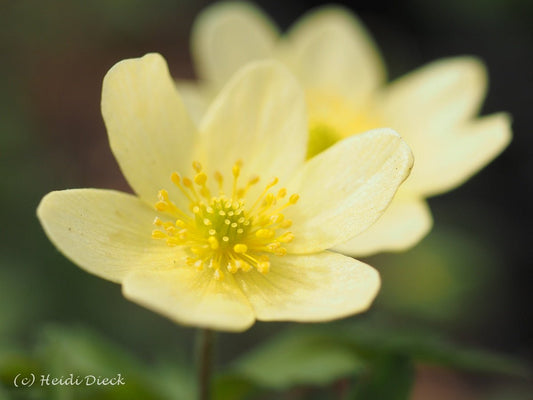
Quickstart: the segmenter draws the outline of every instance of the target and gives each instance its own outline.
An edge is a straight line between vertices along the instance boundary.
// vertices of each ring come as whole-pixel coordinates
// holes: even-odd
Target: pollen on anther
[[[257,269],[260,273],[265,274],[269,272],[270,266],[270,262],[266,261],[262,261],[257,264]]]
[[[211,249],[214,250],[218,249],[219,245],[217,240],[214,236],[210,236],[208,239],[208,243],[209,243]]]
[[[214,273],[214,276],[215,280],[219,281],[223,279],[224,277],[224,275],[220,269],[216,269]]]
[[[196,161],[193,161],[192,165],[194,170],[198,173],[202,170],[202,166],[200,162]]]
[[[276,185],[279,181],[280,180],[276,177],[272,179],[272,181],[266,186],[269,188]]]
[[[234,261],[230,261],[228,265],[227,266],[228,271],[233,274],[235,274],[238,270],[238,268]]]
[[[162,232],[158,230],[154,230],[153,232],[152,230],[152,238],[157,239],[162,239],[167,237],[167,235]]]
[[[285,220],[281,222],[280,225],[281,228],[285,229],[289,228],[292,224],[292,220]]]
[[[248,249],[248,247],[244,244],[236,244],[233,248],[236,253],[241,254],[246,253],[246,252]]]
[[[163,211],[167,209],[168,205],[167,203],[163,201],[160,201],[155,204],[155,208],[159,211]]]
[[[188,188],[191,188],[192,186],[192,181],[188,178],[183,178],[183,185]]]
[[[234,165],[232,169],[233,176],[236,178],[240,175],[242,165],[242,161],[240,160],[239,159]]]
[[[204,265],[202,260],[198,260],[193,264],[195,268],[199,271],[203,270]]]
[[[181,178],[179,174],[177,172],[173,172],[171,175],[171,179],[173,183],[177,186],[179,186],[181,182]]]
[[[275,232],[273,230],[269,229],[260,229],[256,232],[256,236],[259,238],[266,239],[273,237],[275,234]]]
[[[219,186],[222,186],[223,181],[223,177],[221,173],[218,171],[217,170],[214,174],[215,179]]]
[[[205,184],[207,180],[207,176],[205,173],[201,172],[196,175],[194,179],[195,183],[199,185],[203,185]]]

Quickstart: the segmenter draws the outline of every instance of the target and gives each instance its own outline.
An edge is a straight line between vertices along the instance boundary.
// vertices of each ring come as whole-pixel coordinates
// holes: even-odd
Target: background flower
[[[433,221],[424,198],[451,190],[462,183],[500,153],[510,141],[510,117],[503,113],[476,119],[486,88],[486,73],[482,63],[471,57],[461,57],[439,60],[410,73],[389,85],[385,86],[385,69],[375,45],[359,20],[346,9],[331,6],[316,10],[303,17],[282,37],[273,23],[250,3],[219,3],[202,13],[194,27],[192,47],[204,92],[214,91],[235,68],[250,60],[272,57],[283,61],[292,69],[305,88],[309,114],[310,141],[308,155],[313,156],[341,138],[381,126],[391,127],[399,131],[412,148],[417,161],[410,177],[398,193],[388,210],[380,220],[363,234],[338,247],[339,251],[354,255],[366,255],[386,250],[405,250],[420,241],[428,232]],[[190,108],[198,114],[201,94],[195,94],[189,85]]]

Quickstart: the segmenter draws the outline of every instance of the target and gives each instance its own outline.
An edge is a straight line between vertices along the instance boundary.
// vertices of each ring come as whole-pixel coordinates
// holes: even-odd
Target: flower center
[[[294,235],[287,230],[293,222],[285,218],[282,212],[286,207],[296,204],[299,198],[296,193],[286,199],[287,191],[283,187],[273,194],[272,189],[278,182],[277,177],[268,183],[262,192],[252,204],[247,204],[246,199],[250,188],[259,182],[259,177],[254,176],[243,186],[238,186],[242,164],[239,160],[232,168],[233,177],[231,195],[227,196],[223,189],[223,175],[215,171],[214,178],[218,187],[218,195],[212,195],[207,176],[198,162],[193,162],[193,168],[196,173],[193,179],[183,178],[175,171],[171,176],[172,181],[189,201],[188,211],[181,210],[169,198],[168,192],[163,189],[158,192],[159,201],[155,205],[156,210],[174,218],[172,221],[164,221],[156,217],[154,223],[158,228],[151,233],[154,239],[165,240],[168,246],[182,246],[188,253],[187,264],[199,270],[206,268],[212,269],[216,280],[222,280],[226,271],[234,275],[240,271],[247,272],[254,268],[265,275],[270,269],[270,256],[284,256],[287,252],[283,245],[293,240]]]
[[[317,154],[325,150],[338,141],[354,134],[361,133],[380,126],[378,118],[374,116],[367,110],[362,110],[350,100],[337,94],[321,90],[308,90],[306,93],[306,100],[309,116],[309,137],[307,158],[311,158]]]

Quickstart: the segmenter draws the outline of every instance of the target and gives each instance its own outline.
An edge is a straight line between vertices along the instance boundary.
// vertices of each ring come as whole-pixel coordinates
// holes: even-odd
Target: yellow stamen
[[[153,230],[152,233],[152,238],[157,239],[163,239],[167,237],[167,235],[161,231],[157,230]]]
[[[202,165],[197,161],[193,161],[192,165],[194,170],[198,173],[200,173],[202,170]]]
[[[214,273],[214,276],[215,280],[220,281],[224,279],[224,275],[221,271],[220,269],[216,269]]]
[[[189,253],[185,265],[200,271],[208,268],[213,271],[214,280],[220,281],[224,279],[224,273],[237,274],[245,273],[253,269],[263,274],[268,273],[275,258],[287,254],[287,249],[283,246],[294,239],[293,233],[284,231],[292,224],[280,211],[297,203],[299,197],[296,193],[292,195],[280,206],[279,201],[287,196],[287,191],[284,187],[275,192],[270,191],[278,182],[277,178],[272,179],[253,202],[251,207],[247,207],[247,198],[250,188],[261,180],[256,176],[251,176],[245,185],[239,187],[238,181],[242,173],[242,161],[237,161],[233,166],[231,172],[232,177],[231,196],[224,195],[223,175],[218,171],[213,174],[219,193],[216,197],[211,195],[208,176],[198,161],[191,163],[195,174],[192,180],[175,172],[171,174],[171,181],[189,201],[189,206],[185,213],[170,200],[168,192],[163,189],[158,192],[158,200],[155,204],[156,210],[174,217],[171,221],[162,221],[162,214],[155,218],[153,223],[157,228],[152,233],[153,239],[164,240],[169,247],[181,246]]]
[[[239,254],[247,253],[246,252],[248,248],[245,244],[236,244],[234,247],[234,251]]]
[[[201,172],[197,174],[194,179],[195,183],[201,186],[202,186],[206,183],[207,179],[207,175],[205,173]]]

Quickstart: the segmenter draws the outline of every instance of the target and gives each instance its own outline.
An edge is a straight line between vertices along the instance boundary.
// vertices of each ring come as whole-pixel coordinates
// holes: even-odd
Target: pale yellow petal
[[[258,319],[267,321],[276,320],[288,320],[304,322],[326,321],[344,317],[364,311],[370,306],[380,287],[379,275],[375,269],[354,259],[330,252],[322,252],[310,255],[277,257],[268,274],[262,274],[254,270],[247,273],[235,276],[243,291],[250,301]]]
[[[112,150],[127,180],[138,195],[150,203],[155,202],[158,190],[164,188],[168,189],[171,194],[176,193],[170,183],[171,172],[190,169],[194,137],[196,130],[175,87],[175,83],[169,74],[165,60],[159,54],[149,54],[141,58],[122,61],[117,64],[109,71],[104,79],[102,95],[102,112],[107,129]]]
[[[326,6],[310,13],[302,18],[289,32],[282,56],[293,69],[303,84],[308,89],[316,89],[344,96],[358,105],[385,80],[385,70],[377,48],[371,37],[359,19],[349,11],[339,6]]]
[[[412,174],[406,182],[405,187],[410,191],[426,197],[448,191],[460,185],[494,159],[504,150],[511,140],[511,121],[509,116],[503,112],[471,121],[450,131],[447,136],[419,151],[414,150],[416,161]]]
[[[366,229],[383,213],[399,186],[408,175],[413,163],[413,159],[410,149],[397,133],[389,129],[378,129],[362,134],[353,136],[337,143],[333,146],[308,161],[287,187],[289,193],[297,192],[300,196],[299,202],[287,209],[286,216],[294,221],[291,230],[296,237],[288,248],[292,252],[301,253],[314,252],[333,247],[346,241]]]
[[[216,281],[213,277],[213,271],[198,271],[191,267],[185,266],[176,266],[178,267],[163,271],[136,271],[125,278],[123,284],[123,292],[126,297],[181,324],[228,331],[241,331],[250,327],[255,319],[251,306],[246,298],[230,276],[221,281]]]
[[[52,243],[68,258],[85,270],[100,277],[119,283],[126,274],[134,270],[161,268],[173,262],[173,256],[163,242],[152,239],[151,234],[155,212],[135,196],[115,191],[91,189],[75,189],[62,191],[51,192],[42,199],[37,211],[41,224]]]
[[[178,91],[182,99],[189,114],[197,126],[199,125],[214,95],[205,85],[198,82],[179,80],[177,83]]]
[[[403,251],[417,244],[421,239],[427,235],[432,225],[432,219],[430,211],[425,201],[401,196],[399,192],[380,218],[366,230],[345,243],[334,247],[335,251],[353,256],[362,257],[385,251]],[[398,191],[401,192],[402,188]]]
[[[447,135],[451,128],[475,115],[478,111],[485,96],[487,85],[487,79],[484,65],[477,59],[470,57],[457,57],[433,62],[399,79],[388,86],[383,92],[376,106],[381,114],[384,122],[398,131],[412,147],[415,156],[419,157],[419,150],[425,152],[424,145],[438,139],[438,135]]]
[[[279,35],[276,27],[261,11],[250,3],[238,2],[225,2],[210,7],[200,15],[193,27],[192,40],[193,55],[197,69],[201,78],[213,83],[220,87],[241,67],[251,61],[272,57],[275,43]]]
[[[305,161],[307,140],[307,121],[303,91],[295,79],[282,64],[272,61],[262,61],[252,63],[240,70],[227,85],[210,107],[201,126],[201,132],[206,153],[206,163],[224,173],[231,170],[232,165],[238,160],[243,160],[243,175],[256,174],[267,180],[277,176],[281,178],[290,174]]]

